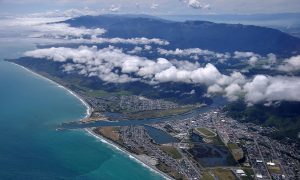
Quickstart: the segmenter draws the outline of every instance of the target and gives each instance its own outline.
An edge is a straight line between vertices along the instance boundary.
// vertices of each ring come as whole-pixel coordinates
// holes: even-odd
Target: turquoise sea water
[[[21,68],[3,61],[4,58],[11,58],[19,56],[24,50],[33,48],[32,43],[24,42],[16,39],[12,40],[4,40],[0,38],[0,179],[105,179],[126,179],[130,180],[137,179],[163,179],[160,175],[151,171],[135,161],[131,159],[125,154],[119,151],[89,135],[82,130],[59,131],[55,131],[55,126],[62,122],[78,120],[85,116],[85,108],[80,101],[66,91],[54,84],[46,80],[36,76]]]

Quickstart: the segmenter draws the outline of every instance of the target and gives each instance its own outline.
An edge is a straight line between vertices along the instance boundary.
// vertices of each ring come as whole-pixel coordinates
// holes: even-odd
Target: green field
[[[227,145],[229,149],[239,149],[239,146],[235,143],[228,143]]]
[[[130,113],[126,114],[128,118],[133,119],[140,119],[151,118],[155,118],[167,116],[177,115],[189,112],[190,111],[196,107],[184,107],[182,108],[178,108],[163,110],[157,110],[145,111]]]
[[[160,149],[175,159],[181,159],[182,157],[182,156],[176,148],[172,146],[168,145],[164,145],[160,146]]]
[[[217,134],[216,133],[212,131],[207,128],[197,128],[196,131],[197,131],[201,134],[208,138],[209,138],[217,136]]]
[[[108,92],[103,90],[92,90],[88,89],[87,91],[86,89],[86,94],[91,97],[100,97],[115,96],[121,96],[130,95],[131,93],[127,91],[112,92]]]
[[[280,167],[278,166],[268,166],[268,169],[271,174],[281,174],[282,173]]]
[[[221,139],[218,134],[207,128],[196,128],[195,130],[194,128],[194,133],[198,134],[199,136],[203,137],[204,141],[206,139],[209,141],[206,143],[211,143],[215,145],[225,146],[225,145]]]
[[[213,172],[215,176],[218,176],[216,177],[220,180],[235,180],[236,178],[232,171],[227,169],[217,168],[218,169],[214,169]]]
[[[214,178],[212,174],[208,171],[204,171],[202,175],[202,179],[205,180],[214,180]]]
[[[237,161],[243,158],[244,156],[243,150],[235,143],[228,143],[227,145],[235,160]]]
[[[245,168],[242,168],[247,176],[246,177],[242,177],[242,180],[253,180],[254,178],[253,179],[254,175],[254,172],[252,168],[248,168],[244,167]]]

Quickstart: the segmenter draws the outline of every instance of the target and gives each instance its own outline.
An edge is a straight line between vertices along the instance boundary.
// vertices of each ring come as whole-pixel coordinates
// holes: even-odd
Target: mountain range
[[[294,54],[300,53],[300,39],[275,29],[250,25],[216,23],[205,21],[192,21],[178,22],[166,20],[149,16],[137,16],[129,15],[125,16],[113,15],[102,15],[100,16],[84,16],[64,21],[72,26],[77,27],[83,26],[89,28],[101,27],[108,31],[103,36],[109,38],[113,37],[128,38],[144,37],[151,38],[160,38],[170,42],[170,48],[192,48],[196,47],[221,52],[249,51],[261,54],[273,53],[280,56],[290,56]]]

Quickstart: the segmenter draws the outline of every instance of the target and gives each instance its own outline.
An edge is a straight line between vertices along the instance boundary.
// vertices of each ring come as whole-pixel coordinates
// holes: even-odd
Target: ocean
[[[0,38],[0,143],[0,179],[80,179],[122,179],[127,180],[141,179],[145,180],[150,179],[163,179],[163,177],[157,173],[152,171],[122,152],[88,134],[83,130],[56,131],[55,129],[59,123],[78,120],[84,117],[86,112],[86,108],[79,100],[64,89],[45,79],[37,76],[13,64],[3,61],[4,58],[15,58],[21,55],[25,50],[34,49],[35,45],[33,41],[27,39],[17,38]]]

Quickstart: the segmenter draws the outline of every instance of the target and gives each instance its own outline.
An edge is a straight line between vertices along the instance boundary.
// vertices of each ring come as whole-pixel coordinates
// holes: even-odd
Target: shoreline
[[[168,180],[174,179],[170,177],[170,176],[159,170],[154,166],[149,164],[149,163],[142,160],[141,159],[139,156],[130,152],[123,147],[104,137],[100,135],[95,133],[92,129],[88,128],[83,129],[90,135],[101,141],[101,142],[106,144],[121,152],[125,154],[130,158],[135,160],[136,162],[140,163],[143,167],[147,168],[151,171],[157,174],[158,174],[164,178]]]
[[[99,140],[103,143],[107,144],[117,150],[122,152],[132,159],[139,163],[144,167],[155,173],[160,175],[161,176],[165,179],[174,179],[169,176],[146,162],[142,161],[138,156],[128,151],[124,148],[120,146],[108,139],[95,133],[90,129],[85,128],[84,130],[90,135]],[[37,77],[41,78],[56,85],[58,87],[63,89],[75,97],[87,108],[85,117],[80,119],[79,121],[83,121],[82,120],[90,117],[93,111],[93,110],[89,104],[80,96],[79,95],[68,88],[63,86],[56,82],[31,70],[30,69],[18,64],[13,62],[8,62],[27,71],[31,73]]]
[[[79,95],[68,88],[64,86],[63,86],[56,82],[50,79],[35,72],[31,70],[30,69],[18,64],[13,62],[8,62],[27,71],[38,77],[48,81],[49,82],[54,84],[58,87],[65,90],[66,91],[71,95],[75,97],[87,108],[86,110],[85,117],[80,119],[80,121],[82,120],[90,117],[93,111],[90,105]]]

